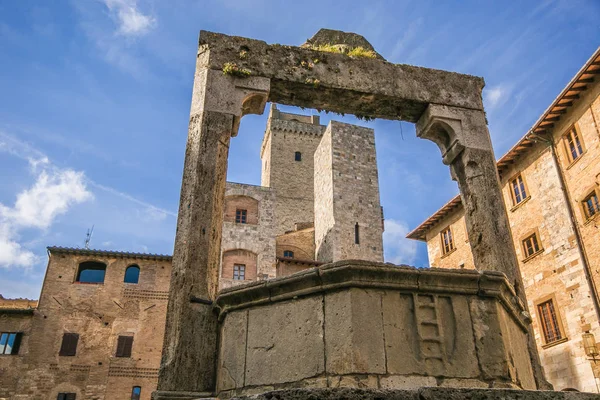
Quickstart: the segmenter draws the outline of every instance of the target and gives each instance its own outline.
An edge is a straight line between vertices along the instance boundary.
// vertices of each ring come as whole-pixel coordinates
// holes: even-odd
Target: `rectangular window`
[[[527,258],[535,254],[540,251],[540,247],[538,237],[537,238],[537,233],[533,233],[522,240],[523,247],[525,258]]]
[[[240,223],[245,224],[247,223],[247,210],[243,209],[237,209],[236,212],[236,223]]]
[[[57,399],[58,400],[76,400],[76,393],[59,393]]]
[[[594,191],[588,195],[582,202],[584,212],[586,219],[589,219],[598,213],[600,210],[597,193]]]
[[[447,229],[441,232],[443,254],[447,254],[454,250],[455,248],[452,232],[451,228],[449,226]]]
[[[552,299],[551,299],[538,305],[538,310],[540,322],[543,331],[544,337],[546,344],[552,343],[562,339],[563,338],[558,321],[558,319],[554,304]]]
[[[517,177],[511,180],[510,184],[513,201],[513,205],[517,205],[527,198],[527,193],[524,181],[520,173]]]
[[[356,223],[355,226],[355,244],[360,244],[360,228],[358,223]]]
[[[23,333],[9,332],[2,332],[0,335],[0,355],[17,355],[19,350],[22,334]]]
[[[245,270],[246,266],[242,264],[235,264],[234,266],[233,275],[233,279],[236,280],[245,280]]]
[[[59,356],[75,356],[76,354],[77,347],[79,336],[79,334],[75,333],[64,333],[60,350]]]
[[[117,344],[116,357],[123,357],[127,358],[131,357],[132,351],[133,340],[133,336],[120,336],[119,335]]]
[[[573,162],[579,158],[583,153],[583,146],[577,127],[573,126],[565,136],[564,138],[567,154],[570,162]]]

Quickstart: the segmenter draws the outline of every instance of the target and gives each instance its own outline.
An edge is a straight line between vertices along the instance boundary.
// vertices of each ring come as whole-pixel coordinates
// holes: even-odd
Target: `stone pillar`
[[[523,309],[527,311],[527,302],[502,193],[494,154],[483,110],[478,110],[430,104],[417,123],[417,136],[434,141],[441,150],[444,164],[449,165],[453,181],[457,181],[465,214],[466,225],[475,265],[478,270],[492,270],[504,273],[518,295],[517,301]],[[548,389],[552,386],[544,378],[531,325],[529,325],[529,350],[538,389]]]
[[[223,72],[203,68],[207,55],[201,53],[198,59],[195,77],[175,243],[164,344],[158,383],[158,391],[153,394],[153,400],[174,399],[187,400],[209,395],[214,391],[217,347],[217,318],[213,311],[211,303],[217,294],[224,197],[230,136],[235,136],[242,116],[251,113],[261,114],[266,103],[270,82],[268,78],[224,76]]]

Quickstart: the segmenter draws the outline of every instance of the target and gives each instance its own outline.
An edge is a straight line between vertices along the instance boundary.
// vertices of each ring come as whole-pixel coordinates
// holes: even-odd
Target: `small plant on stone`
[[[223,65],[223,74],[226,75],[234,76],[239,77],[247,77],[251,75],[251,71],[247,69],[239,67],[237,64],[228,62]]]
[[[318,88],[320,85],[320,80],[313,78],[307,78],[305,82],[306,84],[311,85],[315,88]]]

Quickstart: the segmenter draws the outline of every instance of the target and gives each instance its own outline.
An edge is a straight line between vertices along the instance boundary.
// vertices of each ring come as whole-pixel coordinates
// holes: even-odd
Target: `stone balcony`
[[[343,261],[298,273],[287,277],[240,286],[222,291],[216,302],[221,323],[217,386],[217,395],[222,398],[263,393],[271,390],[301,388],[320,389],[324,388],[413,389],[423,387],[536,389],[528,350],[526,330],[528,316],[503,274],[470,270],[424,269],[356,261]]]

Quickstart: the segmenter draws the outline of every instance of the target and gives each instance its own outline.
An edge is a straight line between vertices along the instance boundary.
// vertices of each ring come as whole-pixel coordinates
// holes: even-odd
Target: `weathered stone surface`
[[[382,60],[365,58],[354,59],[342,54],[328,53],[292,46],[270,45],[262,41],[200,31],[198,67],[222,71],[224,64],[234,62],[241,67],[249,70],[253,76],[271,78],[269,100],[278,103],[390,119],[399,119],[416,122],[430,103],[441,104],[483,110],[481,94],[484,83],[482,78],[443,71],[405,65],[392,64]],[[302,68],[302,61],[313,63],[315,59],[320,61],[310,68]]]
[[[437,386],[437,381],[435,377],[429,376],[409,375],[411,376],[394,376],[380,377],[380,383],[381,389],[417,389],[422,387]]]
[[[221,334],[222,339],[221,343],[219,359],[218,378],[217,386],[223,390],[228,390],[244,386],[246,350],[246,345],[248,318],[248,310],[243,310],[230,313],[223,324]]]
[[[300,47],[307,47],[327,45],[335,45],[344,46],[350,49],[360,47],[375,52],[375,50],[371,44],[361,35],[354,33],[322,28],[305,43]],[[384,59],[378,53],[378,58]]]
[[[319,296],[278,303],[269,307],[260,307],[250,310],[248,316],[248,331],[246,377],[245,386],[274,384],[297,381],[321,374],[324,370],[323,317],[322,297]]]
[[[326,346],[325,350],[327,363],[326,368],[328,374],[342,375],[351,373],[356,374],[366,374],[373,373],[382,374],[386,373],[382,315],[381,308],[381,293],[359,289],[350,289],[325,295],[325,338]]]
[[[345,388],[343,389],[292,389],[275,391],[252,396],[235,398],[241,400],[342,400],[476,400],[590,400],[598,398],[597,394],[568,392],[508,390],[498,389],[470,389],[448,388],[422,388],[414,390],[386,390]]]

